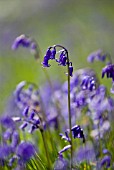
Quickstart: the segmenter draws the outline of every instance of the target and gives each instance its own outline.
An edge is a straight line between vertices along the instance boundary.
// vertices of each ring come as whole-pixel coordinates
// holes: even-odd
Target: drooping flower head
[[[40,50],[38,45],[35,40],[23,34],[19,36],[18,36],[14,41],[12,45],[12,50],[16,50],[20,47],[28,48],[33,55],[34,55],[35,59],[39,59],[40,55]]]
[[[72,62],[69,61],[68,50],[64,47],[60,45],[56,45],[49,47],[47,50],[42,63],[43,67],[50,67],[51,65],[49,64],[49,60],[55,60],[58,64],[59,65],[64,66],[68,65],[69,69],[69,74],[72,78],[73,74],[73,69]],[[57,48],[61,48],[61,50],[57,51]],[[59,53],[59,58],[56,58],[56,54],[57,56]]]
[[[34,108],[39,111],[40,109],[40,99],[39,92],[38,88],[36,84],[24,81],[21,82],[17,85],[15,90],[14,92],[15,102],[18,107],[20,110],[24,110],[25,111],[25,115],[26,113],[27,115],[27,109],[26,111],[24,109],[26,108],[26,110],[28,106]]]
[[[91,63],[93,63],[95,61],[99,61],[103,62],[107,59],[106,58],[110,59],[108,60],[111,61],[110,55],[108,53],[104,53],[103,50],[100,49],[96,51],[91,53],[87,58],[87,61]]]
[[[102,159],[100,163],[100,167],[102,168],[103,167],[109,168],[111,164],[111,157],[109,155],[105,155]]]
[[[112,86],[110,90],[110,92],[114,94],[114,64],[109,64],[105,66],[102,70],[102,77],[103,79],[106,74],[107,78],[111,78],[112,80]]]
[[[83,131],[79,125],[74,125],[76,126],[73,126],[71,130],[73,134],[73,137],[76,138],[83,138],[83,142],[85,142],[85,138],[83,132]]]
[[[109,64],[105,66],[102,70],[102,77],[103,79],[106,74],[107,78],[111,78],[113,82],[114,80],[114,64]]]

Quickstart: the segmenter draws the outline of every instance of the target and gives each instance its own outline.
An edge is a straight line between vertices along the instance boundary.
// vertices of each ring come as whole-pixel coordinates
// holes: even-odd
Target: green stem
[[[49,125],[46,118],[45,109],[41,95],[40,95],[41,109],[41,111],[43,115],[43,120],[45,121],[47,129],[48,135],[51,145],[53,152],[54,150],[55,155],[57,155],[57,151],[55,145],[54,146],[54,141],[52,137],[51,131],[50,130]]]
[[[69,58],[68,60],[67,68],[68,72],[68,107],[69,121],[69,125],[70,133],[71,143],[70,141],[71,147],[71,157],[70,166],[71,170],[72,170],[73,160],[73,149],[72,142],[73,144],[72,139],[72,134],[71,130],[72,126],[71,119],[71,115],[70,102],[70,80],[69,67]]]
[[[50,160],[48,152],[47,145],[44,134],[43,130],[40,130],[42,137],[42,138],[44,145],[45,152],[47,160],[47,167],[48,165],[47,169],[50,170],[51,170],[51,167]]]

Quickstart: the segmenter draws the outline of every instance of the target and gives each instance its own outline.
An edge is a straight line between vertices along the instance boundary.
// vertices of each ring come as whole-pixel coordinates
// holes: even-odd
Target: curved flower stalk
[[[20,129],[24,130],[27,129],[29,133],[33,133],[36,130],[40,130],[44,144],[46,155],[47,160],[48,168],[52,167],[50,165],[50,161],[48,153],[46,139],[44,135],[44,130],[47,126],[48,128],[48,123],[49,123],[47,118],[44,112],[42,106],[43,108],[42,103],[40,93],[38,89],[37,85],[32,83],[23,81],[24,82],[22,82],[18,84],[14,93],[15,97],[15,100],[17,105],[21,111],[21,116],[16,118],[17,117],[13,117],[13,120],[18,121],[19,121],[22,123],[20,127]],[[49,127],[48,130],[49,132]],[[52,145],[52,140],[51,143]],[[49,135],[51,135],[50,133]]]
[[[72,127],[71,118],[71,110],[70,106],[71,108],[70,103],[70,77],[73,76],[73,70],[72,61],[71,63],[69,59],[68,50],[66,48],[61,45],[55,45],[53,46],[52,46],[48,48],[44,57],[44,59],[42,63],[43,65],[43,67],[50,67],[49,60],[55,60],[58,64],[59,65],[63,66],[67,66],[68,83],[68,106],[69,122],[70,135],[71,141],[70,140],[71,148],[71,166],[70,166],[72,170],[72,159],[73,155],[72,140],[71,125]],[[59,58],[59,59],[56,58],[56,54],[59,53],[60,53]],[[61,50],[57,52],[57,48],[61,48]]]

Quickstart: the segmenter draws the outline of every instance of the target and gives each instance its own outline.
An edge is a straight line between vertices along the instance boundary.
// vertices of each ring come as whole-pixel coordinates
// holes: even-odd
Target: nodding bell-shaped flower
[[[71,130],[73,134],[73,137],[76,138],[83,138],[83,143],[85,143],[85,138],[83,132],[83,131],[79,125],[74,125],[76,126],[73,126]]]
[[[60,64],[58,65],[66,66],[67,62],[67,58],[64,53],[64,51],[62,51],[59,57],[59,60],[55,60]]]
[[[107,78],[112,78],[113,82],[114,80],[114,64],[109,64],[103,68],[102,71],[102,77],[103,79],[106,73]]]
[[[96,88],[96,81],[94,77],[88,76],[84,76],[84,77],[81,84],[82,90],[88,90],[92,91],[93,90]]]
[[[30,48],[31,43],[31,39],[27,37],[23,34],[19,36],[15,39],[13,44],[12,45],[12,49],[15,50],[19,48],[20,46],[28,48],[29,46]]]
[[[49,61],[49,60],[48,56],[45,56],[43,62],[42,61],[43,67],[49,67],[52,66],[48,63]]]
[[[72,62],[70,62],[69,65],[69,74],[72,78],[73,74],[73,69]],[[65,74],[68,75],[68,73]]]
[[[56,48],[54,47],[51,52],[50,60],[51,58],[51,60],[55,59],[56,52]]]

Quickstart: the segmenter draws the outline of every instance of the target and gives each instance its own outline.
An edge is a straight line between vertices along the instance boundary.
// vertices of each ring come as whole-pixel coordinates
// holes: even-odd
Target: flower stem
[[[70,162],[70,168],[71,168],[71,170],[72,170],[73,160],[72,159],[73,159],[72,132],[71,132],[72,123],[71,123],[71,109],[70,109],[70,74],[69,74],[69,61],[68,60],[67,69],[68,69],[68,114],[69,114],[69,129],[70,129],[70,138],[71,138],[70,144],[71,144],[71,162]],[[68,59],[69,60],[69,59]]]
[[[50,170],[51,168],[50,160],[47,148],[47,144],[45,138],[43,130],[40,130],[42,137],[42,138],[44,145],[45,152],[47,160],[47,167],[48,165],[47,169]]]

